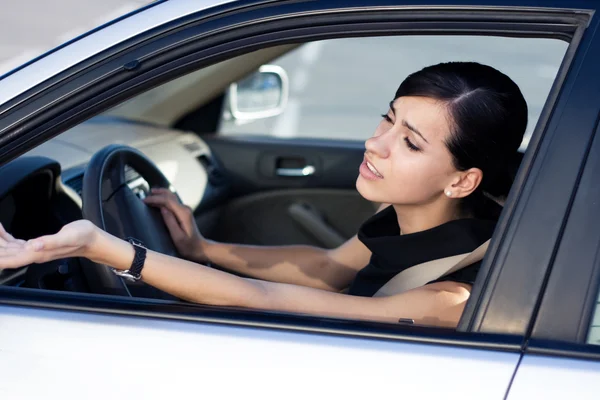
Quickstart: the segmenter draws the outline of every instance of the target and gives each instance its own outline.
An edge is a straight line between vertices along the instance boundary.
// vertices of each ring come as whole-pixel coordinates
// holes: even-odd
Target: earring
[[[448,190],[448,192],[447,190],[445,194],[449,197],[452,196],[452,192]]]

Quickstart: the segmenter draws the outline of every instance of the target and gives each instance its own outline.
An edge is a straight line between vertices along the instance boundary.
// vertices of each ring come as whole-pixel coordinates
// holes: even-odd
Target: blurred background
[[[520,87],[529,105],[529,124],[522,148],[526,147],[531,133],[543,107],[568,45],[563,41],[552,39],[532,39],[482,36],[416,36],[335,39],[308,43],[268,63],[286,71],[289,81],[289,100],[282,114],[271,117],[247,121],[232,119],[225,109],[217,132],[226,135],[262,135],[291,138],[313,137],[334,139],[365,140],[372,134],[400,82],[409,74],[428,65],[444,61],[478,61],[492,66],[509,75]],[[3,11],[0,15],[0,75],[37,56],[95,27],[153,2],[153,0],[0,0]],[[178,86],[177,80],[149,92],[135,100],[138,107],[159,98],[161,92],[168,93],[168,86]],[[137,115],[117,109],[108,113],[138,120]]]
[[[0,6],[2,10],[0,14],[0,75],[29,60],[95,27],[154,1],[152,0],[0,0]]]

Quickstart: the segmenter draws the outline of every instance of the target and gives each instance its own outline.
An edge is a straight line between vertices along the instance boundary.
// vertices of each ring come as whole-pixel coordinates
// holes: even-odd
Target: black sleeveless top
[[[369,264],[358,272],[349,289],[348,294],[368,297],[372,296],[385,284],[400,272],[415,265],[434,260],[471,252],[491,238],[495,227],[496,221],[469,218],[454,220],[428,230],[400,236],[400,231],[395,210],[390,206],[373,216],[362,225],[358,233],[359,240],[366,245],[372,253]],[[453,281],[473,285],[482,262],[478,262],[473,264],[432,282],[445,281]]]

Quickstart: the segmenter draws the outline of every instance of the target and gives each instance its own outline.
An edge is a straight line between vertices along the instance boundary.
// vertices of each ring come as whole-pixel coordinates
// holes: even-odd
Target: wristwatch
[[[115,269],[112,269],[116,275],[126,279],[133,282],[137,281],[141,279],[141,273],[145,262],[147,250],[142,242],[129,236],[126,240],[133,246],[135,253],[134,258],[131,265],[129,269],[124,271]]]

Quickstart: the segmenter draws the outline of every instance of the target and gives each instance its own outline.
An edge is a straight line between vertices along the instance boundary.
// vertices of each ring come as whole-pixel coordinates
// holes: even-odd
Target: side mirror
[[[258,71],[240,81],[231,84],[228,91],[228,100],[231,117],[235,120],[248,121],[276,116],[282,113],[287,103],[289,94],[289,83],[287,74],[283,68],[273,65],[262,65]]]

